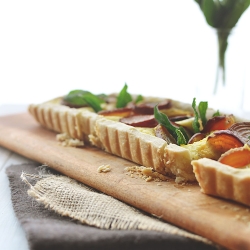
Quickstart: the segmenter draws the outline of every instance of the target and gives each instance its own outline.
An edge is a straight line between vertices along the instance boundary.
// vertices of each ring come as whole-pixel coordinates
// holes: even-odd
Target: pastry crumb
[[[77,147],[84,146],[84,142],[78,139],[74,139],[69,136],[69,135],[65,133],[60,133],[62,134],[57,134],[56,136],[56,140],[59,141],[62,146],[67,147]]]
[[[175,187],[179,189],[185,188],[184,187],[184,186],[180,184],[176,183],[175,182],[174,187]]]
[[[233,211],[237,211],[242,210],[238,207],[233,207],[232,209]]]
[[[100,173],[106,173],[111,171],[111,169],[110,165],[102,165],[98,167],[97,171]]]
[[[186,179],[182,177],[176,177],[175,182],[178,184],[185,185],[186,183]]]
[[[229,207],[226,205],[221,205],[220,207],[223,209],[227,209]]]
[[[239,220],[241,217],[239,214],[236,214],[235,217],[235,219]]]
[[[126,167],[124,170],[128,172],[126,174],[133,178],[137,178],[138,177],[146,181],[146,182],[150,182],[153,181],[158,182],[167,181],[168,179],[167,177],[159,173],[154,170],[153,169],[153,168],[141,166],[129,166],[131,167]]]

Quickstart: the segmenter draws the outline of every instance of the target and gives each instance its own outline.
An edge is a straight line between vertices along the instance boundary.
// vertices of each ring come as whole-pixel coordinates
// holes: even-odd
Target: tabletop
[[[28,244],[25,235],[24,231],[21,226],[15,215],[12,205],[11,199],[11,195],[8,178],[5,172],[6,168],[11,165],[15,164],[28,163],[32,162],[31,160],[23,157],[0,146],[0,195],[1,199],[0,206],[0,237],[1,249],[12,250],[24,250],[28,249]],[[0,116],[22,112],[26,110],[26,105],[2,105],[0,108]]]

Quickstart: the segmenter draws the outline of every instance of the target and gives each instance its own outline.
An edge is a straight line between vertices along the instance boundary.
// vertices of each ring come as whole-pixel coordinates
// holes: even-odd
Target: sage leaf
[[[178,145],[187,144],[189,138],[184,128],[182,127],[177,127],[172,124],[168,117],[164,113],[160,112],[157,106],[157,104],[154,108],[154,114],[155,118],[159,124],[166,128],[169,132],[175,139]]]
[[[141,101],[143,100],[143,96],[142,95],[138,95],[135,101],[136,104]]]
[[[89,106],[93,108],[95,112],[100,112],[98,111],[102,110],[101,105],[104,101],[104,100],[95,95],[88,91],[82,90],[80,90],[76,89],[78,90],[73,90],[68,93],[63,99],[64,101],[70,104],[84,107],[85,106]]]
[[[177,135],[177,144],[180,145],[186,145],[187,143],[187,141],[184,135],[180,129],[176,129],[176,131],[175,131]]]
[[[93,94],[92,93],[88,93],[84,95],[84,99],[88,104],[89,106],[93,108],[95,112],[98,112],[102,110],[101,106],[101,102],[102,103],[104,102],[99,98]]]
[[[213,117],[220,116],[221,115],[218,109],[212,116]]]
[[[128,93],[127,89],[128,89],[127,83],[126,85],[126,82],[124,86],[118,95],[117,97],[117,101],[116,106],[117,108],[121,108],[125,107],[128,103],[132,101],[132,96]]]
[[[198,108],[199,112],[203,127],[206,125],[207,121],[206,114],[208,106],[208,102],[200,102],[198,106]]]
[[[86,106],[87,104],[87,103],[83,97],[85,94],[89,93],[88,91],[80,90],[76,89],[78,90],[73,90],[71,91],[63,98],[65,102],[75,105],[82,106]]]
[[[199,118],[199,114],[196,108],[196,98],[193,98],[192,107],[194,111],[194,119],[192,124],[194,132],[196,133],[200,132],[200,127]]]

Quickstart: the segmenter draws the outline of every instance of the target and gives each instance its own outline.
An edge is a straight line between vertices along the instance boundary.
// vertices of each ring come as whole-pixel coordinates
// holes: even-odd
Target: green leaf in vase
[[[225,73],[226,69],[225,60],[225,56],[228,45],[228,38],[232,30],[235,26],[242,15],[249,6],[250,4],[250,0],[195,0],[199,5],[204,15],[206,20],[209,25],[217,30],[218,46],[218,58],[219,56],[218,64],[217,77],[215,87],[215,93],[216,91],[219,78],[220,72],[222,73],[222,80],[225,85]]]

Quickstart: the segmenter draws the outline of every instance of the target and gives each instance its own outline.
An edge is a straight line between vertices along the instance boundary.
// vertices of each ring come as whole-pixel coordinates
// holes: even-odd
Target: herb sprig
[[[196,134],[202,130],[202,126],[204,128],[207,122],[206,114],[208,107],[208,102],[203,102],[205,101],[200,102],[198,106],[198,111],[197,109],[196,102],[196,98],[193,98],[192,107],[194,111],[194,120],[192,126],[193,124],[193,129]]]
[[[172,124],[168,117],[164,113],[160,112],[157,106],[157,104],[154,108],[154,114],[155,118],[159,124],[166,128],[169,132],[175,139],[178,145],[180,145],[187,144],[189,137],[183,127],[177,127]]]
[[[127,90],[128,88],[127,84],[125,83],[124,87],[122,89],[119,93],[117,97],[117,101],[116,106],[117,108],[121,108],[125,107],[128,103],[132,101],[132,97],[128,92]]]
[[[101,104],[104,103],[108,96],[103,94],[95,95],[88,91],[76,89],[71,91],[63,98],[64,102],[78,107],[89,106],[93,108],[95,112],[98,112],[102,110],[102,108]],[[122,89],[119,93],[116,99],[116,108],[121,108],[125,107],[128,103],[133,101],[137,103],[143,100],[143,96],[142,95],[138,95],[134,101],[133,98],[131,94],[127,91],[128,87],[126,83],[125,84]]]
[[[104,100],[95,95],[88,91],[80,90],[73,90],[69,92],[63,99],[66,103],[69,103],[73,105],[80,106],[89,106],[93,108],[95,112],[98,112],[102,110],[101,105],[104,101]]]

